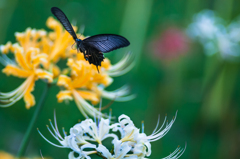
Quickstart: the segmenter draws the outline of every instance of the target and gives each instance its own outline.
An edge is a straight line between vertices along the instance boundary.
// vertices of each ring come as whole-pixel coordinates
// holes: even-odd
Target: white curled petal
[[[70,152],[68,155],[68,159],[81,159],[82,157],[79,153],[79,156],[77,157],[74,156],[74,151]]]
[[[121,149],[119,149],[117,154],[115,154],[116,156],[114,157],[117,157],[119,159],[124,158],[125,155],[130,151],[132,147],[130,146],[129,146],[127,142],[125,142],[120,146],[122,147],[118,147]]]
[[[83,130],[80,123],[79,123],[75,125],[74,126],[74,127],[70,129],[70,134],[72,134],[76,135],[82,132]]]
[[[151,154],[151,146],[150,142],[144,142],[145,146],[147,147],[147,151],[146,156],[150,156]]]
[[[124,114],[120,116],[119,115],[118,121],[119,119],[119,124],[120,122],[121,126],[125,127],[127,125],[134,125],[131,119],[129,119],[131,118]]]
[[[109,151],[106,147],[101,144],[99,144],[98,148],[96,148],[97,151],[102,153],[103,156],[108,158],[109,159],[113,158],[112,157],[111,153]]]

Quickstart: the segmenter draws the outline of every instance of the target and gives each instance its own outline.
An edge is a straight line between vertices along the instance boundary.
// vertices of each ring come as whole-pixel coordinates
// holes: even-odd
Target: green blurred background
[[[160,114],[162,122],[166,113],[170,121],[178,109],[178,116],[172,128],[162,139],[152,143],[152,154],[150,158],[162,158],[172,153],[179,144],[182,148],[187,142],[187,149],[181,158],[199,158],[204,159],[211,158],[239,158],[240,154],[240,126],[240,97],[240,73],[240,62],[224,62],[216,56],[206,56],[202,47],[199,43],[190,41],[184,31],[192,21],[193,15],[205,9],[212,9],[228,22],[240,15],[239,7],[240,1],[236,0],[131,0],[120,0],[116,1],[108,0],[91,1],[77,0],[72,1],[64,0],[44,0],[40,1],[26,0],[0,0],[0,44],[4,44],[8,41],[16,42],[14,32],[23,32],[28,27],[48,30],[46,23],[47,17],[52,16],[50,9],[54,6],[61,8],[66,14],[70,21],[75,21],[78,27],[85,26],[84,35],[93,35],[103,33],[110,33],[119,34],[127,38],[132,43],[129,47],[115,51],[106,55],[115,64],[129,50],[136,55],[137,63],[133,70],[123,76],[115,78],[113,84],[106,90],[113,90],[127,84],[131,85],[132,93],[138,95],[134,100],[127,102],[115,102],[111,107],[115,116],[123,114],[129,115],[139,128],[143,119],[145,124],[145,132],[150,135],[157,122],[158,114]],[[26,110],[24,102],[21,100],[9,108],[0,108],[0,149],[13,154],[17,153],[20,143],[36,107]],[[64,127],[67,132],[79,119],[84,119],[73,101],[68,104],[57,102],[56,95],[60,89],[56,86],[52,86],[42,111],[36,125],[47,138],[54,142],[55,140],[46,129],[45,125],[48,124],[48,119],[53,119],[53,111],[56,110],[59,128]],[[39,156],[39,150],[41,149],[43,156],[48,156],[54,158],[67,158],[69,150],[57,148],[49,144],[34,130],[25,156]],[[168,54],[168,49],[160,54],[156,46],[166,30],[171,29],[181,31],[180,35],[184,35],[183,51],[174,50]],[[0,71],[0,91],[7,92],[12,90],[19,86],[24,80],[12,76],[8,77]],[[34,94],[37,102],[43,90],[43,81],[37,81],[35,87]],[[103,101],[103,105],[109,103],[108,99]],[[0,64],[0,69],[4,68]]]

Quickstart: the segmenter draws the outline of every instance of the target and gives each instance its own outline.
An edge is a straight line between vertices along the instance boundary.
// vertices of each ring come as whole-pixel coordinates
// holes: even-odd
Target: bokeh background
[[[47,17],[52,16],[50,9],[54,6],[61,8],[66,14],[71,22],[73,22],[84,31],[84,35],[89,36],[102,33],[110,33],[119,34],[127,38],[132,43],[129,47],[105,54],[115,64],[126,52],[131,51],[135,56],[137,60],[135,67],[126,75],[115,78],[113,84],[106,90],[112,90],[126,84],[131,85],[132,93],[138,95],[133,101],[119,103],[119,102],[112,103],[113,115],[117,116],[124,114],[129,116],[139,128],[144,119],[146,134],[151,134],[157,122],[158,114],[160,114],[162,122],[166,113],[169,120],[173,117],[178,109],[178,115],[176,121],[170,131],[162,139],[152,143],[152,154],[150,158],[162,158],[172,153],[179,144],[183,148],[187,142],[187,149],[181,158],[199,158],[203,159],[222,158],[239,158],[240,154],[240,116],[240,83],[240,65],[239,56],[229,59],[221,55],[221,50],[216,50],[212,55],[206,54],[205,44],[209,41],[203,41],[199,38],[192,38],[188,28],[193,22],[196,14],[206,9],[212,10],[216,16],[222,19],[222,28],[227,26],[240,16],[240,1],[236,0],[130,0],[113,1],[109,0],[90,1],[78,0],[44,0],[40,1],[24,0],[0,0],[0,44],[4,44],[8,41],[16,42],[14,32],[23,32],[28,27],[48,30],[46,23]],[[0,108],[0,149],[12,154],[16,154],[23,136],[32,117],[35,107],[26,111],[24,102],[21,100],[9,108]],[[58,86],[52,86],[42,111],[36,125],[47,138],[54,141],[45,127],[49,119],[53,119],[53,111],[56,110],[59,127],[64,127],[67,131],[80,119],[84,119],[74,102],[66,103],[58,103],[56,97],[59,90]],[[55,158],[67,158],[69,150],[56,148],[50,145],[34,130],[26,153],[26,157],[39,156],[40,148],[44,156]],[[11,91],[21,84],[24,80],[12,76],[8,77],[0,71],[0,91],[5,92]],[[37,102],[43,90],[43,81],[37,81],[34,93]],[[208,30],[209,24],[203,22],[202,25]],[[109,100],[103,100],[103,104],[108,104]],[[225,46],[226,42],[218,46]],[[237,55],[240,50],[236,50]],[[0,69],[4,68],[0,64]]]

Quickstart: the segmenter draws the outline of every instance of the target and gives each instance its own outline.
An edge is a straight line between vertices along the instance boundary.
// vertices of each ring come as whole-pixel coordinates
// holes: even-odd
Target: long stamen
[[[142,133],[144,133],[144,121],[142,121]]]
[[[50,124],[55,133],[55,136],[58,138],[63,139],[60,134],[53,125],[50,119],[49,120]]]
[[[157,129],[159,125],[160,120],[160,116],[159,114],[157,124],[155,128],[152,133],[153,135],[154,133]]]
[[[21,99],[24,95],[28,88],[31,84],[33,81],[31,80],[34,80],[34,76],[29,76],[31,77],[28,77],[22,85],[21,85],[16,89],[8,93],[2,93],[1,91],[0,96],[0,103],[3,103],[1,104],[0,105],[0,107],[7,107],[12,105]]]
[[[173,152],[168,156],[162,159],[177,159],[185,152],[187,144],[185,144],[185,148],[182,148],[182,149],[178,146],[175,150],[174,152]]]
[[[100,99],[99,108],[99,112],[101,112],[102,102],[102,98]],[[101,114],[99,114],[98,119],[98,125],[100,122]]]
[[[96,115],[96,116],[100,116],[99,115],[105,118],[108,118],[108,116],[104,114],[103,114],[97,110],[97,109],[92,106],[81,97],[78,93],[74,91],[73,94],[77,105],[79,109],[85,117],[88,117],[87,113],[88,114],[93,117]]]
[[[111,68],[107,71],[109,75],[109,76],[114,77],[120,76],[128,72],[134,67],[136,62],[136,58],[133,57],[131,53],[126,54],[117,64],[111,66]]]
[[[51,130],[47,124],[46,126],[47,128],[50,133],[56,140],[60,141],[58,137],[58,136],[55,135]]]
[[[63,139],[61,135],[60,134],[60,133],[58,129],[56,117],[56,111],[54,109],[54,120],[55,128],[56,130],[59,135],[59,137]]]
[[[40,134],[42,138],[52,145],[60,148],[65,148],[65,146],[62,146],[55,144],[51,142],[43,136],[39,129],[37,129],[38,133]]]
[[[161,130],[165,124],[166,120],[167,122],[167,117],[166,115],[163,123],[159,129],[155,132],[151,135],[154,135],[158,133],[160,132],[158,131],[162,131]],[[156,126],[156,128],[157,128],[157,127]]]
[[[130,90],[128,86],[127,87],[126,85],[116,90],[112,91],[108,91],[102,90],[102,96],[103,98],[112,99],[110,100],[114,99],[116,101],[128,101],[133,99],[137,96],[133,94],[134,95],[127,95],[131,92],[128,90]]]

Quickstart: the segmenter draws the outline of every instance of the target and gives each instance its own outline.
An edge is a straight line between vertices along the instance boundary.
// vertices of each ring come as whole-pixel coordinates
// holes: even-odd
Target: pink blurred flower
[[[177,58],[181,55],[187,53],[189,49],[189,41],[186,34],[180,29],[176,27],[170,27],[165,30],[153,41],[151,45],[153,50],[154,56],[155,57],[162,59],[173,59]]]

